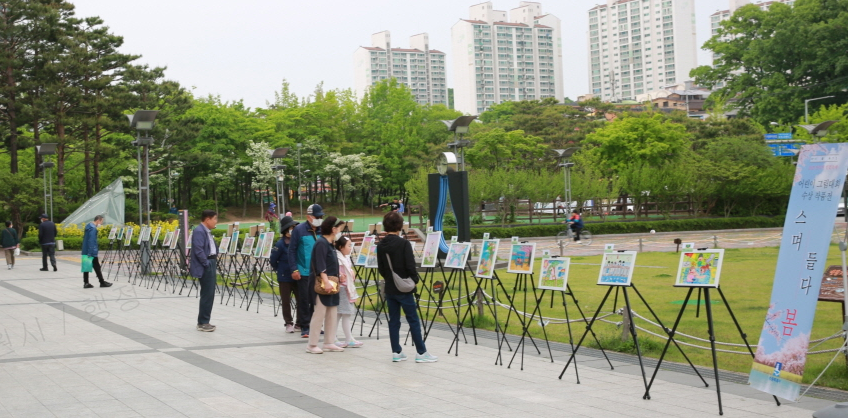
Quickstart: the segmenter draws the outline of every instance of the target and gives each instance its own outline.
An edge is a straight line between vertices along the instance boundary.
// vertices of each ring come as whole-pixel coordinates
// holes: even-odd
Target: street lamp
[[[808,103],[811,101],[819,100],[821,99],[832,98],[836,96],[823,96],[825,97],[820,97],[816,98],[808,99],[804,101],[805,107],[805,124],[809,124],[808,117]]]
[[[570,169],[575,165],[570,160],[571,156],[579,149],[576,147],[571,147],[566,149],[554,149],[562,160],[562,162],[556,166],[563,168],[564,178],[564,195],[563,197],[565,202],[566,214],[570,211],[572,199],[571,192],[571,186]]]
[[[49,160],[48,156],[56,154],[57,143],[44,143],[36,147],[37,154],[43,156],[46,161],[39,165],[42,167],[44,176],[44,214],[48,213],[48,198],[49,200],[49,211],[50,219],[53,220],[53,205],[52,182],[52,169],[54,163],[46,160]],[[48,171],[50,179],[48,180]]]
[[[273,150],[269,150],[270,158],[276,160],[278,164],[273,166],[272,169],[276,170],[278,174],[276,175],[277,194],[279,213],[281,215],[285,214],[285,201],[283,197],[284,191],[284,172],[286,165],[280,164],[280,160],[285,157],[290,148],[286,147],[287,148],[277,148]]]
[[[301,162],[300,156],[302,145],[302,143],[296,143],[297,152],[298,172],[298,189],[297,194],[299,202],[300,210],[300,218],[303,219],[303,202],[301,194],[302,183]]]
[[[441,120],[448,128],[448,130],[454,132],[454,141],[447,144],[447,146],[453,148],[456,154],[457,148],[461,154],[461,171],[465,171],[464,148],[470,145],[470,141],[462,139],[462,135],[468,133],[471,122],[477,118],[476,114],[475,116],[462,116],[452,121],[446,120]]]
[[[138,159],[140,168],[138,177],[139,179],[139,216],[140,220],[139,225],[144,225],[144,214],[146,213],[147,225],[150,225],[149,188],[149,148],[153,142],[153,138],[149,137],[149,133],[155,125],[154,121],[159,111],[155,110],[137,110],[134,115],[126,115],[130,123],[130,127],[136,129],[137,139],[130,143],[138,148]],[[146,135],[142,137],[142,131]],[[144,154],[144,158],[142,160],[142,154]]]

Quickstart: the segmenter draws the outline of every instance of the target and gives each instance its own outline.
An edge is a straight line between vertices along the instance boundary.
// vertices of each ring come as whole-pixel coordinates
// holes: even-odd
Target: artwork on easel
[[[235,255],[237,254],[238,246],[238,242],[240,233],[237,229],[233,233],[231,240],[231,244],[228,252],[229,252],[230,255]]]
[[[249,237],[246,237],[242,246],[242,249],[241,254],[244,255],[251,255],[251,251],[253,247],[255,239],[255,237],[251,236],[247,236]]]
[[[719,285],[721,267],[723,260],[724,250],[720,249],[714,249],[710,250],[698,250],[682,252],[674,286],[687,287],[708,287],[717,288]]]
[[[132,236],[133,234],[133,228],[131,227],[129,227],[125,235],[125,237],[124,246],[128,246],[127,247],[131,245]]]
[[[545,289],[563,291],[567,291],[567,281],[570,263],[570,258],[542,258],[541,263],[538,287],[540,289]]]
[[[143,226],[141,228],[137,244],[139,245],[143,242],[147,242],[150,240],[150,236],[151,228],[148,226]]]
[[[465,268],[467,260],[469,256],[472,244],[469,242],[456,242],[450,244],[445,263],[445,268],[463,269]]]
[[[165,236],[163,239],[162,247],[165,248],[169,248],[171,245],[172,241],[174,237],[174,233],[175,232],[171,231],[170,232],[166,232]]]
[[[365,267],[370,268],[378,268],[377,251],[377,245],[372,242],[369,246],[367,258],[365,262]]]
[[[480,255],[475,273],[476,276],[482,278],[487,278],[492,279],[497,259],[497,254],[499,246],[499,239],[486,239],[482,242]]]
[[[421,267],[427,268],[428,267],[435,267],[438,259],[438,248],[442,235],[442,231],[435,231],[427,234],[427,237],[423,249],[423,253]]]
[[[188,237],[186,248],[187,249],[191,249],[192,247],[193,235],[193,231],[190,231]]]
[[[361,266],[365,266],[367,261],[370,254],[371,246],[375,240],[375,236],[369,235],[364,237],[356,260],[355,265]]]
[[[623,251],[612,253],[605,253],[602,259],[598,285],[619,286],[630,286],[637,253],[634,251]]]
[[[223,236],[220,242],[218,249],[218,253],[219,255],[224,254],[226,254],[229,248],[231,238],[226,236]]]
[[[252,256],[257,258],[260,257],[261,253],[262,245],[264,242],[265,233],[261,232],[258,237],[255,243],[255,248]]]
[[[119,228],[118,233],[116,239],[120,241],[121,240],[122,240],[124,235],[127,228],[128,227],[122,227],[124,228]]]
[[[116,227],[112,227],[108,236],[109,241],[110,240],[114,240],[116,237],[117,232],[118,228]]]
[[[265,237],[263,242],[262,249],[261,258],[269,258],[272,250],[274,246],[274,237],[275,233],[270,231],[265,233]]]
[[[153,236],[153,238],[151,242],[151,246],[156,246],[158,242],[159,237],[161,232],[161,226],[157,226],[157,227]]]
[[[172,241],[170,243],[170,249],[176,249],[178,245],[179,241],[181,237],[180,232],[181,231],[178,227],[173,233]]]
[[[535,243],[512,243],[511,245],[509,262],[507,271],[508,273],[523,274],[532,274],[535,254]]]

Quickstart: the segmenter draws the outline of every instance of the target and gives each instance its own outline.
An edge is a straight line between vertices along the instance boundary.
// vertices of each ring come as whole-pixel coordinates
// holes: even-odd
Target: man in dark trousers
[[[324,215],[322,207],[316,203],[307,208],[307,222],[299,224],[292,230],[289,248],[289,265],[292,270],[291,278],[296,281],[304,280],[301,285],[300,281],[297,286],[299,294],[299,302],[297,306],[297,317],[301,331],[301,338],[309,338],[309,328],[312,316],[315,294],[314,289],[310,289],[307,282],[311,271],[310,266],[312,250],[316,242],[320,226]]]
[[[55,257],[55,240],[58,233],[56,226],[49,218],[46,214],[41,214],[41,222],[38,227],[38,236],[42,251],[42,262],[43,266],[39,271],[48,271],[47,264],[48,256],[54,272],[57,271],[57,265]]]
[[[211,232],[217,225],[217,213],[212,210],[204,210],[201,214],[201,224],[194,229],[192,235],[192,244],[190,260],[190,274],[199,280],[200,289],[199,312],[196,330],[204,332],[214,332],[216,327],[210,324],[211,313],[214,302],[214,296],[216,288],[217,270],[217,248]]]
[[[112,283],[104,281],[98,257],[99,248],[97,240],[98,228],[103,222],[103,215],[96,215],[93,221],[85,226],[81,254],[89,256],[93,258],[92,263],[92,268],[98,279],[101,287],[111,287]],[[93,288],[89,281],[89,272],[84,272],[84,289]]]

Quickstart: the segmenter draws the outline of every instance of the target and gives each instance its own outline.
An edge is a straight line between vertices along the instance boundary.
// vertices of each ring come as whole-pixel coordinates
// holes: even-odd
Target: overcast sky
[[[468,7],[480,1],[434,0],[418,1],[384,0],[329,1],[253,0],[230,1],[212,0],[146,0],[140,3],[121,0],[69,0],[76,5],[78,16],[100,16],[113,33],[124,37],[123,52],[143,55],[137,62],[168,67],[166,76],[193,90],[195,96],[218,95],[225,101],[243,100],[248,107],[264,107],[286,78],[298,96],[309,95],[322,80],[325,90],[353,88],[353,54],[358,46],[370,46],[370,34],[384,30],[391,31],[394,47],[408,47],[409,36],[424,32],[429,33],[431,47],[447,53],[448,87],[452,87],[452,73],[450,32],[452,25],[462,18],[468,18]],[[588,9],[603,2],[598,0],[542,1],[543,12],[553,14],[562,20],[564,94],[571,99],[588,92],[587,71],[587,49]],[[709,38],[709,14],[728,7],[728,0],[696,0],[698,47]],[[520,0],[495,0],[494,9],[508,10],[518,6]],[[707,64],[710,56],[701,50],[698,57],[699,64]]]

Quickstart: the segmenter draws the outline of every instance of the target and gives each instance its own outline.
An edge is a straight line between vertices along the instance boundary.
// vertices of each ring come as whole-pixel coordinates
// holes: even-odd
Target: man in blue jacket
[[[311,321],[315,296],[315,291],[308,286],[308,278],[310,274],[310,266],[312,250],[317,239],[319,229],[324,215],[322,207],[316,203],[307,207],[307,222],[300,224],[293,229],[289,246],[289,265],[292,270],[291,275],[292,279],[298,282],[299,302],[297,308],[297,316],[301,330],[301,338],[309,338],[309,325]]]
[[[92,267],[99,281],[101,287],[111,287],[112,283],[104,281],[98,257],[99,248],[97,240],[98,228],[103,222],[103,215],[96,215],[93,221],[86,225],[83,238],[81,254],[89,256],[93,258],[92,263]],[[89,272],[84,272],[84,288],[94,288],[89,282]]]
[[[204,210],[201,214],[201,224],[194,229],[192,235],[192,245],[190,259],[190,274],[198,280],[200,287],[199,311],[196,330],[204,332],[214,332],[216,327],[210,324],[211,315],[216,287],[217,277],[217,247],[211,232],[217,225],[217,213],[212,210]]]
[[[279,286],[279,293],[281,300],[281,308],[286,326],[286,333],[294,333],[294,324],[291,309],[291,296],[293,292],[295,296],[296,306],[301,305],[298,289],[299,281],[294,281],[291,277],[291,269],[289,265],[289,260],[288,251],[291,238],[291,229],[299,224],[290,216],[285,216],[280,221],[280,238],[271,253],[269,260],[271,267],[277,271],[277,278]],[[298,325],[302,322],[298,320]]]

